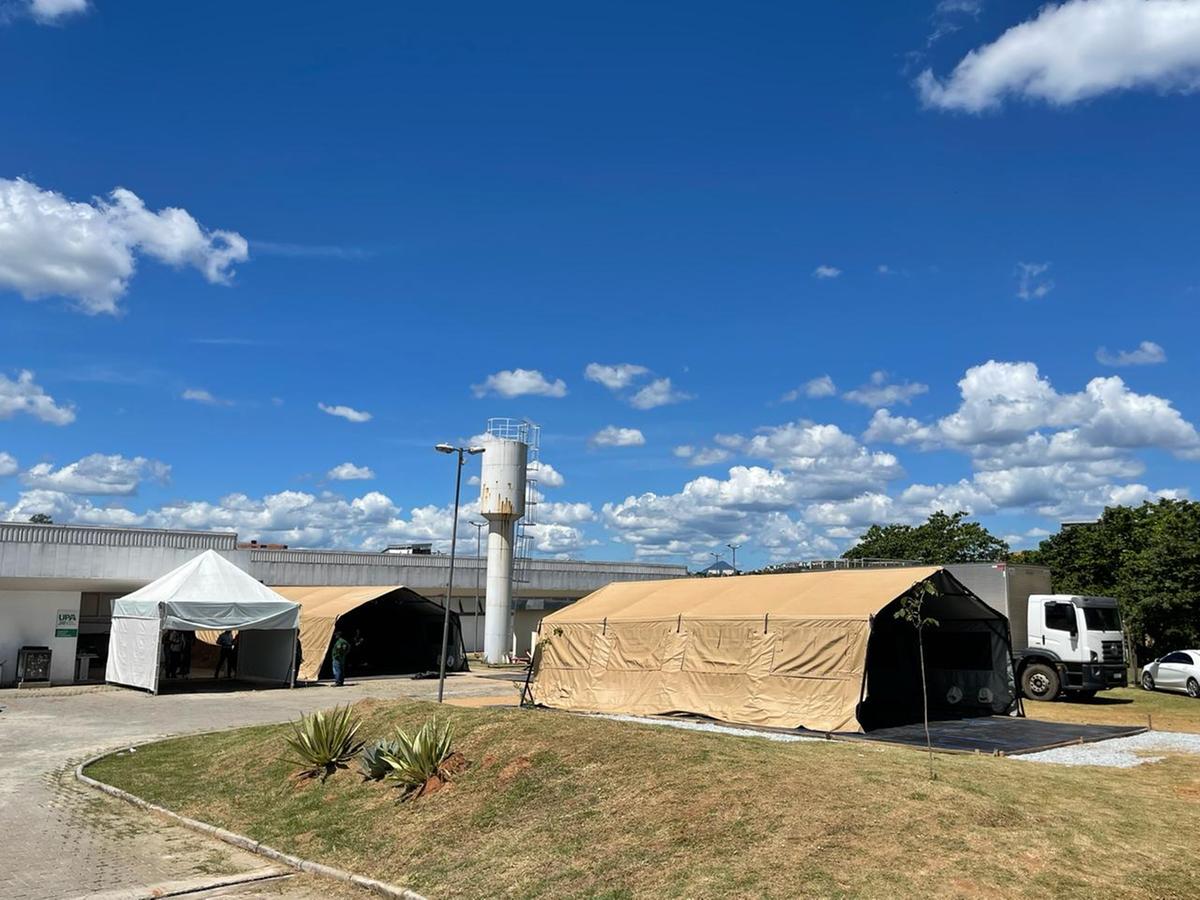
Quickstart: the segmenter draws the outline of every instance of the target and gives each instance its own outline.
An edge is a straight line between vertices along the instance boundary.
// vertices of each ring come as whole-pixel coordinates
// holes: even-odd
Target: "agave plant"
[[[287,744],[297,756],[293,761],[304,767],[298,775],[302,777],[319,777],[323,783],[338,768],[344,769],[363,747],[364,742],[355,738],[362,724],[360,719],[352,715],[350,705],[327,711],[319,711],[304,716],[293,725],[293,736],[287,739]]]
[[[391,767],[384,760],[384,754],[394,756],[400,752],[397,742],[393,740],[381,739],[364,748],[359,757],[360,772],[365,780],[377,781],[381,779],[391,771]]]
[[[444,767],[452,752],[452,726],[448,723],[440,723],[436,718],[425,722],[412,736],[398,727],[395,733],[395,752],[381,752],[381,758],[389,770],[384,777],[389,780],[398,782],[405,794],[420,790],[434,775],[445,778],[448,774]]]

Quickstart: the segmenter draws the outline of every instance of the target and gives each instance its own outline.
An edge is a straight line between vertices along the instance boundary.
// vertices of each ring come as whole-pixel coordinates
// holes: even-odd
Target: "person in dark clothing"
[[[331,657],[335,686],[343,686],[346,660],[350,650],[350,644],[340,632],[335,632],[331,652]]]
[[[167,636],[167,678],[171,679],[179,677],[182,671],[185,642],[184,634],[177,630],[170,630]]]
[[[183,678],[190,678],[190,671],[193,648],[195,641],[195,634],[192,630],[184,633],[184,646],[181,664],[181,674]]]
[[[231,678],[236,670],[236,649],[232,632],[227,629],[218,636],[217,643],[219,653],[214,678],[219,678],[222,666],[226,666],[226,677]]]

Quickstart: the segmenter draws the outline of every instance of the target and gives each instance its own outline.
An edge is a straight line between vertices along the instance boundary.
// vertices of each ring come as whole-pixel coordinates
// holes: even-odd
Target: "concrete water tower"
[[[493,664],[507,662],[510,643],[515,532],[518,520],[525,514],[527,470],[529,450],[529,424],[523,421],[495,417],[488,422],[481,468],[480,513],[488,522],[484,660]]]

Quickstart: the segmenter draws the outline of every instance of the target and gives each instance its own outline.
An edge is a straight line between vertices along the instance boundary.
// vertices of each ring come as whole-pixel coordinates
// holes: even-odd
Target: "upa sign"
[[[54,635],[57,638],[73,638],[78,636],[79,616],[77,610],[63,609],[57,611],[56,623]]]

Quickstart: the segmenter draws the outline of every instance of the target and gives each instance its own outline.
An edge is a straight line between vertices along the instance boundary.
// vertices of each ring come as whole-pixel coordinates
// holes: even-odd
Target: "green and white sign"
[[[77,610],[63,609],[58,609],[54,637],[59,638],[70,638],[78,636],[79,616]]]

